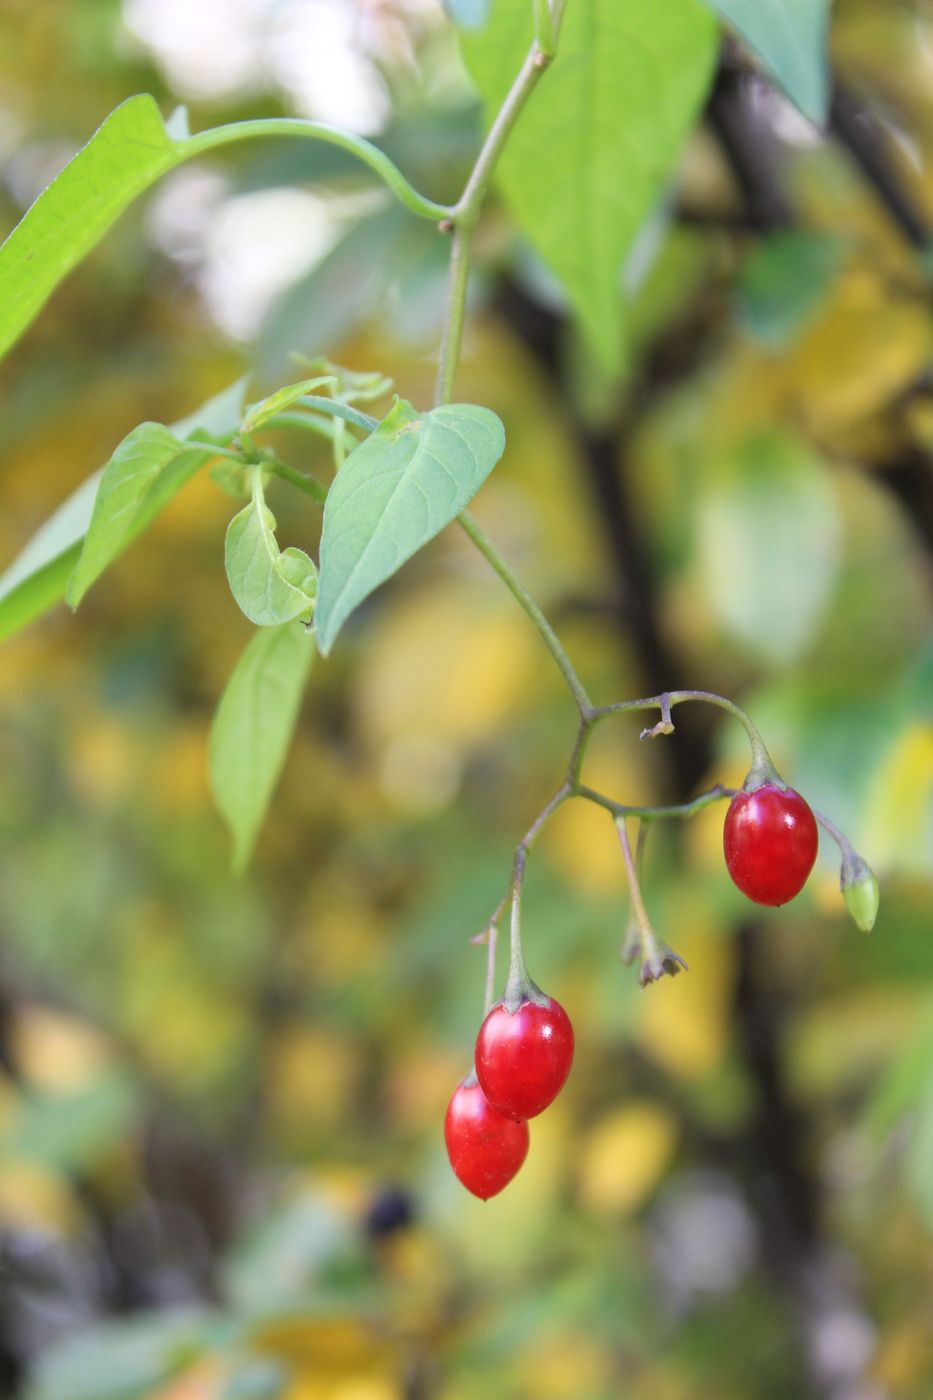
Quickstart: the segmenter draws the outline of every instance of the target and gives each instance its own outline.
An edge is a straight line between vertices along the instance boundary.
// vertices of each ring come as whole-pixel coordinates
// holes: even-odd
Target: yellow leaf
[[[576,798],[557,813],[541,838],[540,846],[578,889],[596,894],[624,892],[626,888],[625,868],[617,834],[610,813],[591,803]],[[647,776],[648,763],[644,746],[639,747],[638,728],[630,728],[627,733],[618,727],[610,731],[608,724],[594,744],[585,764],[583,778],[587,785],[621,802],[652,801]],[[620,903],[619,936],[623,930],[623,909]]]
[[[509,598],[477,601],[463,583],[433,583],[432,587],[397,602],[369,642],[361,670],[356,699],[359,721],[374,743],[384,745],[403,736],[424,736],[466,747],[497,731],[504,719],[524,706],[529,682],[538,661],[533,634],[519,610],[509,606]]]
[[[928,875],[933,854],[933,726],[915,724],[901,732],[890,747],[873,779],[865,802],[861,846],[870,852],[873,863],[878,868]]]
[[[97,1076],[112,1061],[113,1047],[104,1034],[76,1017],[33,1004],[21,1004],[15,1012],[11,1029],[13,1057],[31,1083],[41,1089],[53,1093],[66,1093],[82,1088]]]
[[[580,1170],[579,1191],[583,1205],[598,1214],[625,1215],[637,1209],[656,1186],[673,1153],[676,1140],[676,1125],[670,1114],[651,1102],[631,1102],[606,1116],[589,1133],[583,1145]]]
[[[300,1025],[286,1028],[277,1035],[270,1048],[267,1078],[270,1118],[278,1129],[289,1134],[306,1132],[309,1125],[315,1130],[338,1124],[352,1108],[362,1068],[360,1048],[352,1037],[321,1028]]]
[[[29,1228],[66,1234],[72,1232],[81,1221],[80,1210],[65,1179],[51,1169],[37,1162],[7,1158],[0,1167],[0,1224],[18,1229]]]
[[[838,279],[824,313],[788,353],[785,368],[788,395],[813,432],[823,441],[867,418],[882,408],[928,364],[931,347],[931,330],[928,310],[921,304],[892,300],[888,286],[871,270],[857,268]]]
[[[658,931],[685,960],[689,970],[648,988],[639,999],[633,1037],[637,1045],[657,1063],[685,1080],[699,1078],[718,1065],[726,1051],[729,1033],[729,1004],[731,999],[734,971],[732,942],[691,921],[690,902],[686,897],[680,903],[680,914],[669,927]],[[678,905],[672,901],[668,909],[676,913]]]

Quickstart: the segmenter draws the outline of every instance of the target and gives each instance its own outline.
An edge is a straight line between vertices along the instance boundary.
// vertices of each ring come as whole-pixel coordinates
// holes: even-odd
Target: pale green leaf
[[[402,202],[428,218],[443,217],[448,209],[418,195],[385,154],[363,139],[322,123],[283,118],[238,122],[185,137],[185,120],[174,117],[168,129],[152,96],[139,94],[122,103],[34,202],[0,248],[0,357],[19,338],[66,275],[96,244],[131,202],[164,174],[185,161],[230,143],[287,134],[336,145],[348,150],[377,173]]]
[[[233,835],[235,869],[244,868],[282,769],[314,651],[314,637],[298,622],[261,630],[252,637],[231,676],[218,707],[211,729],[209,753],[210,780],[216,803]]]
[[[259,627],[275,626],[302,617],[310,616],[317,592],[317,570],[312,560],[301,550],[292,547],[280,553],[275,536],[276,520],[258,491],[254,490],[252,501],[230,521],[225,540],[225,567],[233,596],[244,614]]]
[[[63,597],[69,579],[80,554],[82,543],[92,512],[102,472],[98,471],[82,483],[43,524],[0,578],[0,639],[5,639],[39,616]]]
[[[567,4],[557,57],[521,115],[500,160],[496,177],[515,221],[545,263],[562,282],[588,342],[605,371],[617,372],[622,362],[622,263],[641,225],[660,196],[709,87],[718,48],[717,25],[698,0],[572,0]],[[483,98],[488,122],[495,116],[533,38],[531,0],[495,0],[487,27],[463,38],[465,57]]]
[[[39,529],[26,546],[0,577],[0,641],[11,636],[62,599],[82,552],[82,543],[90,525],[104,469],[100,469],[80,485]],[[228,438],[239,422],[245,381],[241,379],[209,400],[187,418],[177,423],[169,430],[178,439],[194,432],[197,436]]]
[[[129,204],[165,172],[185,157],[185,145],[170,138],[153,97],[147,95],[132,97],[115,109],[92,137],[34,203],[0,249],[0,355],[6,352],[36,315],[53,290],[96,243]]]
[[[838,503],[823,462],[806,444],[784,432],[757,432],[730,451],[721,453],[708,462],[699,509],[699,560],[701,579],[712,608],[723,627],[753,652],[775,663],[787,663],[800,655],[812,639],[828,603],[839,563],[841,531]]]
[[[354,449],[334,481],[325,504],[321,550],[321,570],[317,611],[317,629],[320,648],[326,656],[349,615],[372,592],[459,513],[483,483],[505,450],[504,427],[492,410],[470,405],[447,405],[419,416],[408,403],[400,401],[367,440]]]
[[[326,375],[308,379],[281,387],[265,398],[250,406],[242,424],[242,430],[249,434],[260,428],[278,413],[289,407],[305,394],[311,393],[314,389],[323,385],[335,383],[335,376]]]
[[[46,1349],[36,1364],[23,1391],[23,1400],[141,1400],[164,1388],[172,1376],[189,1366],[216,1339],[221,1323],[219,1316],[200,1309],[176,1309],[145,1315],[137,1314],[97,1324],[66,1336]]]
[[[106,568],[151,521],[168,502],[211,456],[210,449],[185,447],[168,428],[156,423],[144,423],[133,429],[118,447],[104,469],[81,554],[67,587],[66,600],[72,608],[76,608],[90,587]]]
[[[61,1172],[85,1171],[102,1160],[120,1143],[125,1141],[139,1115],[139,1098],[137,1085],[125,1072],[108,1070],[80,1091],[66,1094],[32,1093],[21,1096],[5,1128],[2,1142],[5,1153],[41,1162]]]
[[[707,0],[708,4],[732,27],[758,56],[766,69],[805,116],[818,125],[824,124],[827,116],[830,84],[826,46],[829,8],[829,0]]]

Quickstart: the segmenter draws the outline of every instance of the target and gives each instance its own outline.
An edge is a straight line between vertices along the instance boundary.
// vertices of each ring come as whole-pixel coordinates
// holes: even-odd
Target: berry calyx
[[[454,1090],[446,1112],[444,1129],[447,1152],[453,1170],[460,1181],[472,1194],[485,1201],[502,1191],[515,1176],[524,1162],[529,1146],[528,1124],[503,1115],[490,1105],[475,1078],[471,1075]]]
[[[750,791],[742,790],[733,798],[725,818],[723,837],[726,866],[733,881],[749,899],[766,906],[779,906],[794,898],[805,884],[815,861],[818,845],[817,825],[810,807],[796,791],[769,780]]]
[[[490,1104],[500,1112],[514,1119],[527,1119],[540,1114],[554,1099],[566,1080],[572,1064],[574,1037],[570,1020],[561,1005],[550,997],[522,1000],[513,1012],[503,1002],[490,1009],[478,1033],[475,1054],[476,1072],[480,1085]]]

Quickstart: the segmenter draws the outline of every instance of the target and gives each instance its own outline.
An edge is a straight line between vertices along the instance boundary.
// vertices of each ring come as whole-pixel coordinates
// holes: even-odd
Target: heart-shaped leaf
[[[276,520],[263,498],[257,472],[254,476],[254,490],[251,502],[230,521],[225,540],[225,567],[233,596],[245,615],[258,626],[275,626],[300,617],[310,618],[317,592],[317,570],[310,557],[298,548],[289,548],[280,553],[275,536]]]
[[[698,0],[570,0],[565,10],[557,56],[511,133],[497,169],[497,179],[516,224],[565,288],[590,348],[607,371],[618,372],[622,362],[622,264],[641,226],[659,198],[685,138],[700,109],[714,70],[718,44],[717,24]],[[494,119],[532,40],[532,0],[496,0],[487,26],[462,38],[464,54],[481,94],[488,124]]]
[[[490,409],[469,405],[447,405],[420,415],[406,401],[399,401],[371,436],[353,450],[334,481],[325,504],[321,550],[321,568],[317,610],[317,640],[323,655],[329,652],[345,620],[368,595],[459,514],[485,480],[504,451],[505,437],[502,423]]]

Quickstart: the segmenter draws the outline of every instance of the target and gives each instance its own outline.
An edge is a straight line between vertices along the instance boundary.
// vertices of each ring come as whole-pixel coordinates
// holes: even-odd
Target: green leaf
[[[723,627],[752,651],[777,664],[796,659],[812,639],[829,599],[839,563],[841,535],[838,503],[822,460],[804,443],[784,432],[757,432],[709,462],[699,509],[699,562],[702,581],[714,611]]]
[[[777,233],[758,242],[744,263],[737,284],[739,321],[751,335],[772,348],[780,349],[792,342],[822,305],[851,245],[846,238],[804,230],[789,230]]]
[[[25,1095],[18,1103],[3,1136],[4,1153],[40,1161],[62,1172],[84,1172],[127,1139],[139,1116],[139,1096],[137,1084],[121,1070],[106,1072],[81,1092],[64,1095],[38,1094]]]
[[[770,74],[804,115],[817,125],[823,125],[827,117],[830,86],[826,48],[829,0],[707,0],[708,4],[734,29],[757,55]]]
[[[46,611],[63,597],[69,579],[80,555],[82,541],[90,519],[102,472],[98,471],[81,484],[44,523],[0,578],[0,640],[6,639]]]
[[[257,430],[277,414],[296,402],[302,395],[310,393],[319,386],[336,382],[334,376],[327,375],[308,379],[282,387],[257,403],[250,406],[242,424],[242,430],[248,434]]]
[[[419,195],[385,154],[365,140],[325,124],[286,118],[239,122],[184,137],[185,123],[175,118],[169,131],[152,96],[139,94],[123,102],[40,195],[0,248],[0,357],[13,345],[71,269],[90,251],[132,201],[159,178],[182,162],[231,143],[266,137],[288,135],[333,144],[347,150],[375,171],[403,203],[429,219],[444,217],[448,209]]]
[[[336,477],[325,504],[321,549],[321,569],[317,613],[317,635],[322,654],[328,654],[344,622],[361,602],[458,514],[486,479],[504,451],[505,435],[500,419],[489,409],[467,405],[446,405],[419,416],[409,404],[400,400],[369,438],[354,449]]]
[[[49,1347],[39,1360],[24,1391],[24,1400],[142,1400],[164,1386],[174,1375],[192,1364],[214,1339],[220,1321],[217,1315],[198,1309],[172,1309],[150,1315],[102,1323]]]
[[[57,285],[97,242],[134,198],[185,157],[185,144],[171,140],[153,97],[145,95],[130,98],[115,109],[92,137],[34,203],[0,249],[0,355],[4,354],[36,315]]]
[[[167,502],[210,457],[210,450],[186,448],[169,429],[158,423],[143,423],[132,430],[120,444],[104,469],[81,554],[66,590],[66,602],[76,609],[87,591],[105,569],[151,521]]]
[[[698,0],[572,0],[566,8],[557,57],[520,117],[498,164],[497,179],[514,219],[537,252],[563,284],[589,345],[606,372],[617,373],[622,363],[622,263],[640,227],[658,199],[709,86],[718,48],[717,25]],[[496,0],[489,23],[480,33],[463,37],[465,57],[483,98],[487,121],[492,121],[532,40],[531,0]]]
[[[14,634],[62,599],[82,552],[82,543],[90,525],[104,469],[100,469],[79,486],[40,528],[0,578],[0,641]],[[191,433],[221,439],[229,437],[237,426],[241,415],[245,380],[240,379],[209,400],[185,419],[178,422],[169,430],[179,439]]]
[[[211,729],[209,751],[210,784],[218,807],[233,834],[233,865],[237,871],[245,867],[283,766],[314,652],[313,635],[297,622],[260,630],[252,637],[231,676],[218,707]]]
[[[233,596],[245,615],[258,626],[275,626],[311,614],[317,593],[317,570],[309,556],[298,548],[289,548],[280,553],[275,536],[276,520],[264,501],[258,470],[255,471],[252,501],[230,521],[225,540],[225,567]]]

